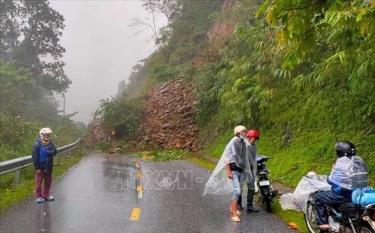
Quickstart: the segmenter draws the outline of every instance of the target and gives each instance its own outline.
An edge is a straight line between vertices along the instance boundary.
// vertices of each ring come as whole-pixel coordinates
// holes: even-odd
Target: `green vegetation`
[[[96,117],[100,116],[103,121],[103,126],[108,130],[115,129],[116,137],[120,138],[132,136],[138,132],[140,125],[142,111],[142,107],[141,103],[139,99],[131,99],[127,98],[127,96],[123,94],[122,96],[109,100],[105,100],[101,103],[100,107],[96,112]]]
[[[333,145],[338,140],[351,140],[357,145],[359,153],[371,167],[375,166],[373,155],[375,150],[375,85],[375,63],[373,58],[375,54],[375,6],[373,2],[364,0],[345,1],[333,0],[329,1],[287,0],[265,1],[248,0],[226,1],[228,5],[222,6],[222,1],[191,1],[187,0],[171,1],[156,1],[145,1],[146,9],[161,12],[167,9],[173,16],[167,27],[163,29],[164,34],[158,38],[159,49],[147,59],[136,66],[131,74],[130,81],[122,90],[129,98],[139,97],[156,84],[172,79],[181,78],[190,80],[197,85],[197,110],[196,121],[200,130],[200,141],[204,146],[203,153],[218,159],[232,134],[231,130],[235,125],[242,124],[250,128],[259,128],[262,133],[259,143],[259,152],[272,157],[269,163],[274,179],[288,186],[295,186],[301,177],[311,169],[319,173],[328,173],[335,159]],[[220,38],[222,31],[216,32],[220,26],[224,27],[234,26],[234,32]],[[371,179],[375,179],[375,172],[370,168]],[[119,97],[116,101],[127,102]],[[146,5],[151,2],[156,5]]]
[[[0,2],[0,161],[11,159],[21,156],[30,155],[31,147],[37,137],[39,128],[49,126],[54,132],[54,140],[56,144],[63,145],[74,141],[83,134],[83,127],[68,119],[75,114],[61,116],[58,110],[58,105],[54,97],[57,94],[64,94],[68,88],[71,82],[66,76],[63,70],[64,65],[62,57],[65,50],[60,44],[60,39],[64,25],[64,19],[60,14],[51,8],[47,0],[35,1],[28,1],[13,0]]]
[[[183,150],[156,150],[158,151],[154,151],[153,156],[156,161],[166,161],[183,159],[183,158],[188,156],[188,152],[187,152]]]
[[[58,110],[58,105],[54,97],[57,94],[64,94],[68,88],[71,82],[66,76],[63,70],[64,65],[62,57],[65,50],[60,44],[60,39],[64,25],[62,16],[50,7],[47,0],[33,1],[10,0],[0,2],[0,162],[31,154],[32,146],[38,136],[39,129],[43,127],[50,127],[54,132],[51,139],[59,146],[68,144],[83,136],[84,127],[68,119],[75,114],[61,116]],[[14,173],[0,176],[0,213],[13,204],[32,196],[34,185],[34,170],[32,166],[21,170],[21,185],[13,186]],[[58,177],[81,158],[81,153],[77,152],[72,158],[56,158],[59,163],[55,168],[54,176]]]
[[[209,15],[216,11],[220,10],[221,4],[221,0],[201,0],[199,1],[144,1],[147,10],[160,12],[168,17],[169,23],[162,31],[160,38],[156,38],[159,49],[147,59],[134,66],[133,71],[130,75],[128,84],[120,83],[119,91],[116,98],[104,101],[97,113],[104,121],[105,126],[109,129],[114,129],[117,133],[126,126],[132,128],[127,132],[121,134],[121,138],[131,136],[131,132],[136,132],[139,127],[142,109],[139,105],[142,105],[141,97],[157,84],[176,78],[192,79],[197,71],[192,64],[192,60],[199,54],[201,54],[206,41],[206,34],[211,24]]]
[[[190,155],[187,151],[176,149],[164,149],[162,150],[143,151],[132,155],[133,156],[139,157],[143,159],[144,160],[151,160],[163,162],[174,160],[179,160],[187,158],[191,157],[190,156]]]
[[[0,201],[0,213],[4,211],[12,205],[21,201],[27,198],[32,197],[34,189],[34,167],[30,166],[21,170],[21,184],[14,187],[14,172],[6,175],[0,176],[0,194],[1,192]],[[69,170],[72,166],[80,161],[83,153],[82,150],[78,150],[70,156],[64,155],[60,157],[59,156],[55,158],[55,164],[53,174],[53,183],[57,182],[59,177]]]
[[[336,140],[351,140],[358,146],[357,150],[370,167],[370,176],[373,184],[375,176],[373,169],[375,165],[374,153],[375,149],[375,63],[373,58],[375,54],[375,5],[373,1],[360,0],[348,1],[332,0],[328,1],[290,0],[261,1],[251,0],[232,1],[232,5],[221,11],[219,7],[220,1],[213,1],[216,7],[209,8],[206,1],[166,1],[179,4],[180,11],[167,28],[167,35],[163,40],[159,49],[135,69],[125,93],[141,95],[158,83],[175,78],[187,78],[196,83],[198,104],[196,120],[200,130],[200,140],[204,146],[203,153],[218,159],[231,136],[232,128],[239,123],[251,128],[260,128],[262,133],[258,148],[260,154],[271,156],[269,167],[271,171],[271,179],[294,188],[302,176],[312,170],[324,174],[329,172],[335,159],[333,147]],[[229,37],[213,42],[208,39],[207,34],[211,33],[214,24],[235,26],[234,33]],[[301,214],[288,211],[281,211],[280,206],[274,203],[275,213],[287,221],[296,222],[301,232],[306,232]],[[208,163],[192,157],[190,160],[209,168]],[[199,21],[189,16],[189,12],[195,12]]]

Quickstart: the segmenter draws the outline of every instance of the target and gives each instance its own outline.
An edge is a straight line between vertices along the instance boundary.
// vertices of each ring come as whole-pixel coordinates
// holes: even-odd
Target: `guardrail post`
[[[19,170],[17,170],[15,171],[14,184],[16,186],[20,184],[21,170],[20,168]]]

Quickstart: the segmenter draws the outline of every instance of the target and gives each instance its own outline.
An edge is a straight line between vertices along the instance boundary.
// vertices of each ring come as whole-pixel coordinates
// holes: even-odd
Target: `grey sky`
[[[122,80],[127,80],[132,68],[138,60],[144,59],[155,50],[155,45],[152,38],[152,34],[151,30],[144,30],[139,33],[141,27],[129,27],[133,18],[140,18],[145,19],[149,15],[142,7],[142,1],[138,0],[108,1],[76,1],[52,0],[50,5],[64,16],[66,25],[61,42],[66,49],[64,56],[64,60],[66,63],[65,70],[72,83],[66,95],[66,107],[67,113],[79,112],[73,119],[88,123],[92,118],[92,114],[97,108],[101,99],[107,98],[116,94],[118,83]],[[159,25],[162,25],[165,20],[159,19]]]

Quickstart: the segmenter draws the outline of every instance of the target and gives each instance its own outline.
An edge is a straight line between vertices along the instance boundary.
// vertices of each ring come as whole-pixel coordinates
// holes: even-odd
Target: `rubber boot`
[[[254,212],[252,213],[256,213],[260,211],[254,207],[253,204],[253,200],[255,192],[255,190],[253,189],[248,189],[247,198],[247,212],[248,214]]]
[[[237,213],[237,200],[232,200],[231,203],[231,220],[234,222],[240,222],[240,219]]]

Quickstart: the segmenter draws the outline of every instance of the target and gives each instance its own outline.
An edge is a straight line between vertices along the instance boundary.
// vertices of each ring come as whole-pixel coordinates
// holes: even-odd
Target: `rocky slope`
[[[198,129],[194,122],[196,100],[194,96],[195,88],[191,82],[180,80],[173,80],[153,88],[145,98],[145,118],[142,124],[143,140],[150,145],[156,145],[165,148],[179,148],[193,151],[198,149],[197,136]]]

